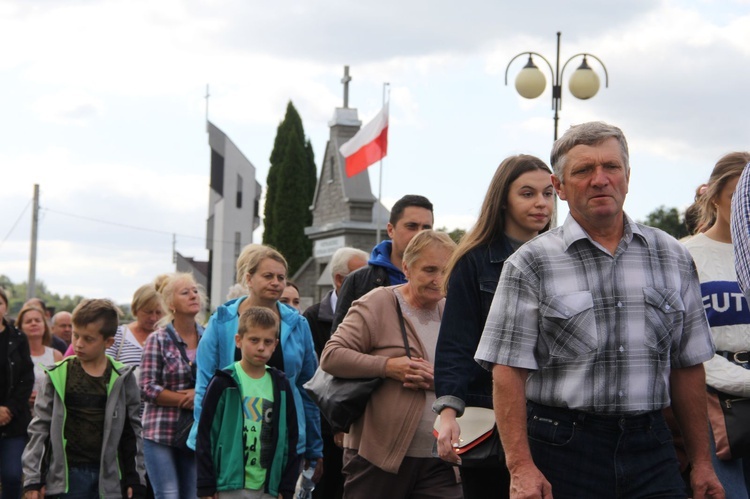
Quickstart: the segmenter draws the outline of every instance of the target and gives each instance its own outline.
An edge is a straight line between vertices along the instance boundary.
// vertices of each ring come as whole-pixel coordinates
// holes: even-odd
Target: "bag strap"
[[[180,351],[182,357],[184,362],[187,363],[190,368],[193,383],[196,381],[196,371],[197,367],[188,357],[182,341],[177,338],[173,325],[171,323],[166,325],[166,330],[172,340]]]
[[[120,360],[120,357],[125,339],[126,330],[128,329],[128,325],[124,325],[121,329],[121,334],[120,341],[115,358],[115,360]]]
[[[399,301],[398,296],[396,296],[396,308],[400,324],[400,328],[402,333],[402,336],[407,357],[411,358],[410,348],[409,346],[403,313]]]

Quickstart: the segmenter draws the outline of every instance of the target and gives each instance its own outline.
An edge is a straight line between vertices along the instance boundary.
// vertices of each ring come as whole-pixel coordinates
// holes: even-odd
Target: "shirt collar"
[[[504,262],[513,251],[509,242],[506,237],[495,237],[490,243],[488,247],[489,258],[491,263],[499,263]]]
[[[338,298],[336,291],[336,289],[334,288],[331,295],[330,300],[332,311],[335,312],[337,304]]]
[[[581,239],[587,239],[593,244],[599,246],[569,213],[562,227],[563,232],[562,236],[565,247],[566,252],[572,244]],[[623,212],[623,234],[621,240],[621,244],[629,245],[635,234],[647,245],[648,241],[644,235],[640,228],[627,214]]]

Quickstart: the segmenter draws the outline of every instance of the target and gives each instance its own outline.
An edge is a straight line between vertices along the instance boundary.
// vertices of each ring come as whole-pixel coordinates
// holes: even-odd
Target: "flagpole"
[[[381,242],[381,209],[382,189],[383,167],[383,160],[381,157],[379,167],[379,182],[378,197],[376,209],[376,245]],[[390,90],[388,82],[383,82],[383,90],[382,99],[383,107],[385,107],[386,101],[386,88],[388,88],[388,95]]]

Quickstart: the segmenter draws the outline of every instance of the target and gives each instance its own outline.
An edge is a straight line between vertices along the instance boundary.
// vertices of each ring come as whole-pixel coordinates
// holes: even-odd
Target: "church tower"
[[[362,124],[358,117],[357,109],[348,107],[349,73],[349,67],[345,65],[343,78],[344,94],[343,107],[336,108],[332,118],[329,122],[330,132],[311,208],[313,215],[312,226],[305,228],[305,233],[313,242],[313,255],[292,278],[300,287],[302,296],[311,297],[315,303],[332,287],[330,272],[327,268],[331,255],[341,247],[356,247],[369,253],[375,245],[379,211],[381,233],[384,234],[390,213],[377,200],[371,190],[369,175],[366,171],[350,178],[346,176],[344,159],[339,150],[340,146],[353,137],[359,130]]]

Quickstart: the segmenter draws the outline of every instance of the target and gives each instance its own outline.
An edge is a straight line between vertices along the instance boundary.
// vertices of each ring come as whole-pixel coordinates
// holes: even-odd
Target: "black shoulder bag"
[[[311,398],[318,406],[322,414],[331,426],[334,433],[343,432],[348,432],[351,424],[361,417],[373,392],[381,385],[384,379],[379,377],[368,379],[357,378],[353,379],[336,377],[318,367],[313,377],[303,386]],[[399,319],[402,336],[407,357],[411,357],[402,310],[396,296],[396,307]]]
[[[170,446],[183,450],[193,451],[187,446],[187,441],[194,422],[194,415],[193,410],[180,409],[180,413]],[[192,383],[194,389],[197,377],[197,367],[195,363],[189,359],[182,342],[176,335],[172,324],[166,325],[166,331],[179,350],[183,361],[190,367]]]

